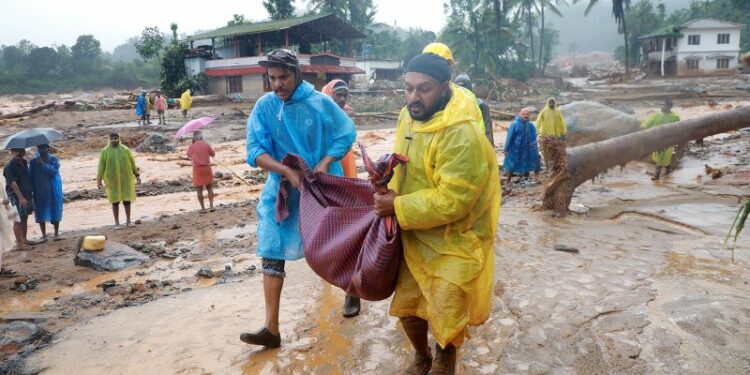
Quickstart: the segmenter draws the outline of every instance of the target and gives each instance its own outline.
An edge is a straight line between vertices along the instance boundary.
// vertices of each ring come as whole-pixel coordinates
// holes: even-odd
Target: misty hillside
[[[584,0],[580,3],[569,7],[559,8],[565,17],[561,18],[550,12],[549,20],[560,33],[560,42],[556,50],[556,54],[568,54],[571,50],[571,46],[574,42],[575,53],[594,51],[613,52],[616,47],[623,44],[623,36],[617,33],[617,27],[613,18],[611,0],[602,1],[592,9],[588,16],[583,15],[589,1]],[[663,0],[668,14],[677,9],[685,8],[690,4],[689,0]],[[657,0],[652,0],[656,6]]]

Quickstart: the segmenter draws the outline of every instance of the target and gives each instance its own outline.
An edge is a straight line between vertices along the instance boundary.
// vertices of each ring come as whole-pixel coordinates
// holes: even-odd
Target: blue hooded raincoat
[[[310,83],[303,81],[297,88],[290,99],[286,103],[273,93],[268,93],[258,100],[248,120],[247,129],[247,163],[253,167],[257,167],[256,158],[263,154],[268,154],[279,162],[289,153],[299,154],[312,169],[325,157],[330,156],[340,159],[349,151],[356,137],[355,127],[351,119],[327,96],[315,90]],[[271,172],[264,186],[257,208],[258,218],[258,256],[271,259],[295,260],[304,257],[299,226],[299,192],[294,189],[290,197],[289,217],[278,224],[275,218],[275,203],[279,188],[280,175]],[[340,176],[344,173],[338,160],[330,165],[329,173]]]
[[[534,124],[530,121],[525,121],[517,116],[508,129],[504,150],[506,152],[503,165],[503,169],[506,173],[510,172],[514,173],[521,174],[533,171],[539,171],[541,167],[537,142],[537,136]]]
[[[55,223],[61,221],[63,212],[63,196],[61,176],[59,172],[60,166],[58,158],[51,154],[48,154],[46,162],[40,163],[40,156],[38,153],[29,164],[29,170],[31,178],[36,222],[39,223],[48,222]]]
[[[145,115],[147,103],[146,102],[145,94],[143,94],[138,97],[136,104],[135,111],[136,111],[136,115],[140,117]]]

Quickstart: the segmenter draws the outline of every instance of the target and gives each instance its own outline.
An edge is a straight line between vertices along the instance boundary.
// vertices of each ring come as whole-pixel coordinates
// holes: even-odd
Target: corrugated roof
[[[275,31],[285,30],[323,19],[327,17],[332,17],[334,22],[339,22],[344,24],[355,31],[353,37],[363,37],[360,32],[331,14],[320,14],[280,20],[269,21],[250,23],[228,26],[211,31],[191,36],[185,40],[198,40],[227,37],[237,35],[248,35],[264,33]]]

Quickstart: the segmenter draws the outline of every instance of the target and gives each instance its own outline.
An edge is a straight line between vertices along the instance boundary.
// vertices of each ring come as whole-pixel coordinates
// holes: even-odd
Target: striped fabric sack
[[[366,169],[370,175],[370,180],[342,177],[313,172],[300,156],[288,154],[283,161],[286,166],[303,171],[304,178],[300,201],[300,227],[305,257],[312,270],[325,280],[352,295],[371,301],[387,299],[394,292],[402,248],[398,226],[394,217],[381,218],[374,211],[373,195],[376,190],[384,192],[396,166],[407,162],[407,158],[397,154],[385,156],[375,163],[371,161],[360,143]],[[276,205],[276,218],[280,221],[288,216],[288,203],[289,192],[292,187],[289,181],[282,178]]]

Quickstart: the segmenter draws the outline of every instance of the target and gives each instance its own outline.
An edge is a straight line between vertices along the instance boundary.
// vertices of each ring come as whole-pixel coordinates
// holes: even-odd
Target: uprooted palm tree
[[[680,144],[685,144],[692,140],[742,128],[750,127],[750,105],[728,111],[690,120],[686,120],[613,138],[607,140],[569,149],[567,152],[568,168],[551,177],[544,187],[542,197],[543,209],[554,210],[561,213],[567,212],[575,189],[584,182],[592,179],[609,169],[644,157],[654,151]]]

